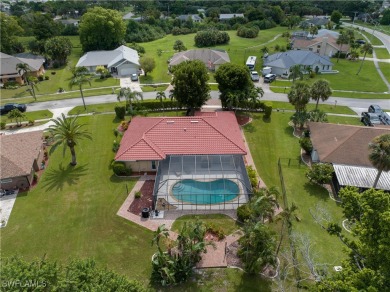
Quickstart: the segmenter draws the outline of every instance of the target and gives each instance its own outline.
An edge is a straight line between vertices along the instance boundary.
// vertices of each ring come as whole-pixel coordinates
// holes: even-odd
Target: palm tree
[[[166,95],[164,91],[158,91],[156,95],[156,99],[159,100],[162,106],[164,112],[164,106],[163,99],[166,99]]]
[[[69,87],[72,89],[73,86],[78,86],[81,94],[82,101],[83,101],[84,108],[86,111],[86,106],[83,94],[83,92],[82,88],[84,84],[89,84],[91,87],[91,83],[90,78],[88,75],[74,75],[71,79],[69,83]]]
[[[261,216],[263,223],[265,219],[267,219],[271,222],[275,213],[275,209],[279,208],[278,199],[280,197],[280,193],[278,191],[275,187],[272,187],[268,189],[262,189],[254,193],[254,199],[251,203],[252,207],[255,211],[258,216]]]
[[[310,90],[311,98],[316,101],[316,105],[315,110],[319,109],[318,108],[318,105],[320,100],[325,101],[331,96],[332,92],[328,81],[323,79],[319,79],[313,83]]]
[[[296,83],[291,87],[291,91],[288,94],[288,98],[290,103],[295,106],[296,112],[303,112],[306,110],[306,106],[310,99],[310,87],[307,83],[300,81]]]
[[[371,151],[369,155],[369,159],[375,168],[377,168],[378,172],[373,185],[373,188],[376,188],[378,182],[381,175],[383,171],[388,172],[390,169],[390,134],[385,134],[374,138],[370,144],[369,142],[369,148]]]
[[[18,63],[17,65],[16,63],[16,68],[17,72],[21,75],[25,83],[27,82],[26,73],[31,71],[29,65],[25,63]]]
[[[341,54],[343,44],[348,44],[349,40],[349,38],[347,34],[343,31],[342,31],[339,36],[336,42],[336,43],[340,45],[340,48],[338,54],[337,63],[339,62],[340,52]]]
[[[309,30],[309,31],[312,36],[313,37],[318,34],[318,27],[316,25],[312,25]]]
[[[357,73],[355,74],[357,75],[359,74],[362,68],[367,53],[372,54],[373,50],[373,48],[372,44],[368,43],[367,43],[365,44],[364,44],[361,50],[361,53],[364,53],[363,59],[361,63],[361,65]]]
[[[72,156],[72,160],[69,165],[75,166],[77,164],[75,148],[79,140],[86,139],[93,140],[88,131],[82,128],[86,125],[77,123],[77,117],[69,118],[67,119],[63,113],[62,118],[60,117],[56,119],[51,119],[54,125],[49,126],[49,131],[53,138],[54,142],[50,150],[51,153],[61,144],[64,146],[63,151],[63,155],[65,154],[66,146],[68,146],[70,150]]]
[[[118,101],[120,101],[121,98],[124,97],[126,101],[126,109],[128,105],[130,106],[130,110],[131,114],[133,112],[132,101],[138,101],[139,99],[143,100],[143,96],[141,92],[132,91],[129,87],[125,87],[127,88],[121,88],[117,96]]]
[[[31,76],[27,78],[28,84],[31,87],[26,91],[29,91],[34,98],[36,100],[37,100],[35,90],[39,91],[39,89],[36,84],[37,84],[38,80],[36,77],[33,77]]]
[[[156,245],[160,253],[162,252],[161,248],[159,244],[162,237],[167,238],[168,238],[169,234],[169,230],[166,228],[165,224],[162,224],[161,226],[160,224],[156,231],[155,230],[153,234],[154,236],[152,240],[152,245]]]
[[[236,111],[240,104],[240,94],[237,92],[228,92],[227,95],[226,101],[228,105],[229,109],[235,108],[235,112]]]
[[[289,79],[293,78],[293,83],[295,83],[295,81],[298,77],[301,81],[303,78],[302,66],[299,64],[298,64],[291,67],[290,68],[290,72]]]

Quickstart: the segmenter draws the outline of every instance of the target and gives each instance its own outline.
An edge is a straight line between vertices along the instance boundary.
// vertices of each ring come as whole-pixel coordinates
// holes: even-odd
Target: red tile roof
[[[233,112],[215,112],[217,113],[198,114],[192,117],[158,117],[154,118],[134,117],[122,139],[120,147],[114,160],[121,161],[150,160],[161,160],[166,158],[166,155],[194,155],[233,154],[246,155],[245,147],[239,126]]]

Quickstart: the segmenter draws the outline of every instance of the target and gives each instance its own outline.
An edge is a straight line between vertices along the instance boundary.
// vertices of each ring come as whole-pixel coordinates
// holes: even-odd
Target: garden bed
[[[155,181],[153,180],[147,180],[149,181],[145,181],[145,182],[139,191],[141,192],[141,197],[139,198],[134,198],[133,202],[131,204],[128,209],[128,211],[136,215],[140,215],[143,208],[147,207],[151,207],[153,204],[153,190]]]

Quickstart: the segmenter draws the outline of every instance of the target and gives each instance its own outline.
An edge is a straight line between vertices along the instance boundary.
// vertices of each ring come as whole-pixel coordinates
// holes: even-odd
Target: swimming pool
[[[199,181],[191,179],[185,179],[175,183],[172,188],[172,195],[176,200],[188,203],[195,204],[217,204],[233,200],[235,198],[239,195],[239,186],[234,182],[228,179],[219,179],[212,181]]]

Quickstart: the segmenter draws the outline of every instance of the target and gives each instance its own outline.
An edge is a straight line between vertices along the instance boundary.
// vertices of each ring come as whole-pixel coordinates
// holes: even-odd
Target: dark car
[[[274,74],[268,74],[264,76],[264,83],[269,83],[273,82],[276,78],[276,75]]]
[[[379,116],[376,114],[375,113],[363,112],[361,115],[361,121],[364,125],[369,126],[379,125],[382,124]]]
[[[10,104],[5,104],[5,105],[0,107],[0,114],[3,115],[7,114],[14,109],[17,109],[22,112],[25,112],[27,108],[28,107],[24,104],[8,103]]]
[[[366,41],[362,40],[363,39],[360,39],[356,40],[356,43],[360,44],[358,45],[362,45],[366,44]]]

